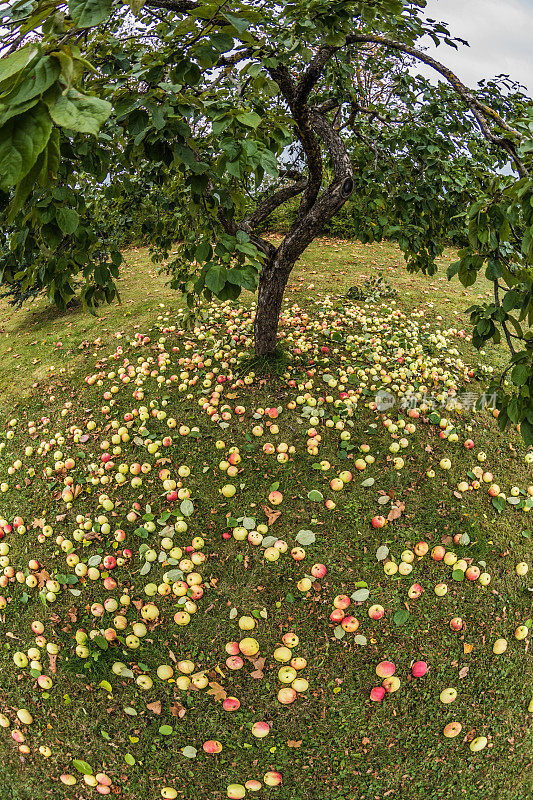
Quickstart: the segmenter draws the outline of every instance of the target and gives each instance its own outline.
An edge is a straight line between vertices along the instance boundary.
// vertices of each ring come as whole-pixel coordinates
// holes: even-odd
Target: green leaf
[[[340,639],[344,638],[346,634],[345,630],[343,629],[341,625],[337,625],[334,630],[334,634],[335,638]]]
[[[409,612],[405,609],[400,609],[394,614],[393,619],[394,623],[398,626],[402,626],[408,620],[409,616]]]
[[[135,758],[131,755],[132,754],[127,753],[124,757],[125,762],[132,767],[136,762]]]
[[[313,490],[308,493],[308,499],[312,501],[318,502],[324,499],[322,493],[317,490]]]
[[[75,232],[78,227],[79,221],[79,215],[75,209],[64,207],[59,207],[56,212],[56,220],[61,230],[65,235],[69,235]]]
[[[520,431],[525,444],[528,447],[533,445],[533,424],[526,419],[523,419],[520,424]],[[499,499],[494,497],[493,504],[495,499]]]
[[[57,59],[51,56],[47,56],[38,60],[34,67],[26,74],[23,77],[19,84],[7,95],[2,98],[2,104],[21,104],[26,102],[43,93],[53,85],[59,76],[60,71],[60,67]]]
[[[181,502],[180,507],[180,511],[183,516],[188,517],[192,516],[194,512],[194,505],[190,499],[186,499]]]
[[[37,160],[25,177],[19,182],[9,206],[7,220],[8,224],[11,224],[29,196],[35,185],[43,168],[46,164],[46,155],[44,150],[39,155]]]
[[[377,549],[376,554],[376,560],[381,561],[388,557],[389,552],[389,549],[387,545],[382,545]]]
[[[517,364],[513,369],[510,376],[513,383],[517,386],[521,386],[527,383],[530,376],[530,369],[529,365],[525,364]]]
[[[112,688],[111,684],[107,681],[103,680],[99,683],[99,687],[104,689],[108,692],[112,692]]]
[[[216,295],[218,295],[226,283],[227,275],[227,268],[221,265],[214,265],[207,271],[205,278],[205,285]]]
[[[460,582],[464,580],[465,574],[462,570],[458,569],[454,569],[452,573],[452,578],[456,581]]]
[[[243,18],[230,13],[224,13],[220,15],[225,18],[240,35],[251,25],[250,21]]]
[[[502,301],[502,307],[504,311],[508,312],[512,310],[519,305],[521,300],[520,296],[518,292],[514,290],[509,290],[505,295]]]
[[[9,55],[0,59],[0,83],[17,74],[23,70],[38,53],[38,48],[33,44],[28,44]]]
[[[196,757],[197,753],[198,752],[196,748],[192,746],[185,746],[181,751],[183,755],[187,758],[192,759]]]
[[[242,124],[248,127],[255,129],[258,127],[261,121],[261,117],[255,112],[251,111],[238,114],[236,118]]]
[[[501,513],[505,507],[505,500],[501,497],[497,496],[492,499],[492,504],[496,509],[499,513]]]
[[[295,538],[296,542],[297,542],[301,545],[306,546],[312,544],[316,541],[316,535],[312,531],[306,530],[300,530]]]
[[[111,12],[112,0],[69,0],[69,11],[72,18],[77,27],[82,28],[92,27],[97,25],[107,19]]]
[[[40,102],[35,106],[23,114],[11,119],[0,128],[0,189],[6,191],[20,182],[31,169],[46,146],[52,130],[52,121],[44,103]]]
[[[73,767],[81,773],[85,775],[92,775],[93,771],[91,765],[84,761],[78,759],[74,759],[72,763]]]
[[[173,730],[173,727],[169,725],[162,725],[159,729],[159,733],[163,735],[168,735],[172,734]]]
[[[64,128],[82,133],[89,133],[97,136],[101,126],[107,119],[113,109],[110,103],[102,99],[82,94],[71,88],[65,95],[61,95],[49,105],[50,116],[57,125]]]

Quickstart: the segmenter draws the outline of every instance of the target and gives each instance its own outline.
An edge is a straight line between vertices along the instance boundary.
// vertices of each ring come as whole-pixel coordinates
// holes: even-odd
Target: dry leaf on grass
[[[50,575],[47,570],[44,569],[37,573],[36,572],[36,576],[38,581],[38,589],[42,589],[45,585],[46,581],[50,579]]]
[[[210,688],[207,690],[207,694],[212,695],[217,702],[223,700],[227,698],[227,693],[223,687],[219,683],[215,682],[210,682],[209,685]]]
[[[186,708],[182,704],[178,702],[174,702],[170,707],[170,711],[172,716],[180,718],[180,719],[184,717],[186,713]]]
[[[302,740],[294,741],[296,740],[291,740],[287,741],[287,746],[291,748],[298,748],[301,746],[302,742]]]
[[[270,526],[280,517],[282,512],[278,510],[274,510],[266,505],[262,505],[262,507],[268,520],[268,525]]]
[[[252,662],[255,669],[250,673],[250,677],[257,679],[262,679],[264,676],[263,670],[265,663],[265,657],[261,657],[256,659]]]
[[[152,711],[155,714],[159,715],[161,712],[161,702],[159,701],[154,701],[146,706],[148,710]]]
[[[469,666],[463,666],[459,671],[459,678],[461,679],[465,677],[468,673],[470,668]]]

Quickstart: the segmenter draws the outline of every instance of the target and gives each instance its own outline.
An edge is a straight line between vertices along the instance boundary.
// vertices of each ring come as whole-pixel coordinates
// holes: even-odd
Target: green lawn
[[[442,398],[450,390],[479,395],[485,388],[471,377],[478,362],[498,368],[506,354],[497,347],[480,356],[457,331],[469,329],[463,310],[488,288],[483,283],[465,292],[439,274],[432,279],[407,274],[397,248],[320,239],[304,256],[291,279],[281,329],[285,358],[273,375],[253,373],[248,302],[205,308],[194,330],[182,330],[179,303],[142,250],[127,252],[128,271],[121,284],[123,302],[92,319],[77,309],[58,315],[40,303],[17,313],[2,306],[0,466],[0,800],[86,799],[107,793],[126,799],[255,797],[285,800],[368,800],[372,798],[525,800],[531,796],[531,545],[528,486],[533,494],[532,469],[516,430],[501,434],[490,411],[447,410]],[[346,300],[346,290],[381,272],[398,292],[397,298],[368,304]],[[408,388],[438,396],[438,409],[409,416],[400,404]],[[369,697],[384,682],[375,669],[383,661],[393,661],[399,685],[391,680],[381,701]],[[396,404],[385,413],[371,407],[379,388],[393,393]],[[440,693],[451,687],[458,691],[455,702],[443,704]],[[270,725],[265,739],[251,733],[257,721]],[[411,665],[425,661],[428,673],[415,678]],[[344,620],[329,617],[349,597]],[[452,722],[462,726],[455,739],[443,734]],[[259,651],[248,656],[245,638],[255,638]],[[220,753],[205,752],[205,742],[221,742]],[[429,555],[437,545],[447,553],[441,562]],[[505,653],[492,652],[497,639],[506,639]],[[229,698],[238,698],[238,710],[227,709]],[[292,703],[279,702],[285,685]],[[450,621],[459,616],[460,630],[451,630]]]
[[[0,386],[4,387],[0,400],[0,409],[9,407],[38,388],[39,382],[48,380],[50,373],[63,370],[72,375],[89,360],[113,347],[116,332],[129,335],[148,326],[160,303],[173,310],[180,307],[180,295],[166,285],[168,276],[159,274],[158,266],[151,262],[147,248],[135,248],[124,252],[125,265],[118,283],[122,303],[101,308],[95,318],[78,307],[60,313],[43,298],[17,311],[0,299]],[[339,293],[381,272],[399,291],[398,303],[407,309],[418,306],[424,309],[429,321],[436,322],[437,315],[443,317],[441,325],[469,327],[463,311],[477,298],[489,296],[489,285],[482,277],[476,286],[466,290],[455,280],[450,283],[446,277],[446,266],[456,257],[451,249],[439,260],[439,272],[431,278],[407,273],[402,255],[396,245],[387,243],[364,245],[356,241],[318,239],[309,248],[293,270],[286,297],[302,304],[309,303],[316,294]],[[507,356],[504,347],[491,347],[492,357],[500,365]]]

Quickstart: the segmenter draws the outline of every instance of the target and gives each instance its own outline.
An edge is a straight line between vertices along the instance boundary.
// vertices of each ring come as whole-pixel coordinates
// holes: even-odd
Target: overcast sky
[[[533,96],[533,0],[428,0],[425,13],[428,17],[448,23],[452,36],[458,36],[469,41],[470,47],[459,46],[459,51],[444,45],[437,47],[431,46],[429,52],[452,69],[465,84],[473,86],[482,78],[491,78],[503,72],[526,86],[529,96]]]

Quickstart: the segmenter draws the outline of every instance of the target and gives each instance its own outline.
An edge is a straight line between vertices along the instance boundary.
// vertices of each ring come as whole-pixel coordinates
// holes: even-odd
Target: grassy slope
[[[147,248],[125,251],[125,266],[118,284],[123,303],[102,308],[96,318],[84,313],[81,308],[60,312],[52,308],[42,299],[17,311],[0,300],[0,409],[13,407],[17,401],[31,393],[50,373],[51,368],[73,374],[96,354],[113,347],[114,334],[118,331],[130,334],[143,329],[149,324],[159,303],[164,303],[167,309],[180,307],[179,296],[166,285],[166,276],[158,274],[157,266],[151,263]],[[463,312],[476,298],[488,297],[489,286],[483,278],[474,286],[465,291],[456,280],[450,284],[445,277],[447,264],[454,259],[453,250],[447,251],[439,262],[439,272],[431,278],[406,272],[402,255],[396,246],[386,243],[371,245],[339,240],[319,239],[313,243],[298,263],[291,277],[286,297],[302,304],[308,303],[316,293],[342,293],[350,287],[382,272],[400,291],[399,305],[406,308],[419,307],[425,308],[428,320],[435,322],[438,315],[442,316],[444,324],[469,328]],[[503,363],[506,356],[504,347],[491,347],[491,359],[496,363]],[[103,345],[91,346],[95,339],[101,339]]]
[[[211,583],[190,626],[155,629],[154,642],[137,657],[151,666],[169,662],[169,648],[192,657],[202,667],[221,664],[226,677],[210,674],[244,702],[233,717],[203,692],[179,693],[161,682],[141,697],[109,672],[110,654],[105,652],[82,681],[74,676],[81,669],[75,657],[67,661],[74,629],[91,623],[81,605],[73,628],[65,612],[77,602],[68,596],[45,611],[37,600],[22,604],[18,588],[3,625],[31,645],[27,624],[40,617],[50,631],[51,613],[59,615],[53,631],[64,647],[54,688],[44,701],[28,674],[19,679],[10,658],[16,646],[0,633],[4,651],[0,711],[12,715],[15,706],[35,707],[36,722],[29,733],[32,745],[50,743],[54,754],[46,764],[32,753],[23,764],[6,731],[0,730],[0,750],[5,756],[0,798],[42,800],[46,797],[90,798],[96,793],[82,784],[67,790],[56,782],[59,771],[71,771],[70,758],[82,758],[111,774],[120,797],[153,799],[164,784],[177,787],[180,797],[220,798],[227,783],[261,775],[269,767],[283,772],[283,786],[259,794],[293,800],[407,797],[411,800],[458,797],[522,800],[529,796],[526,728],[531,718],[525,713],[531,686],[524,643],[514,642],[513,628],[528,615],[531,603],[526,580],[514,576],[514,563],[531,557],[521,532],[527,524],[525,513],[508,508],[498,516],[483,491],[454,498],[453,491],[482,449],[501,489],[532,483],[517,436],[501,436],[490,417],[455,418],[461,440],[452,447],[428,425],[420,425],[407,454],[408,468],[398,473],[390,468],[390,437],[367,410],[358,413],[353,442],[370,441],[377,461],[367,472],[376,478],[375,488],[361,490],[359,477],[340,494],[334,513],[308,501],[307,492],[315,487],[332,497],[326,482],[349,462],[339,460],[339,436],[324,428],[319,457],[305,453],[306,425],[298,425],[293,414],[282,412],[275,441],[294,443],[298,453],[286,466],[261,456],[251,432],[251,408],[285,403],[297,393],[274,381],[238,391],[228,402],[246,404],[245,422],[221,431],[199,412],[196,399],[170,397],[171,412],[181,422],[199,425],[202,442],[179,438],[171,461],[192,466],[187,482],[197,509],[190,522],[191,534],[205,536],[208,567],[201,570]],[[1,371],[9,388],[2,401],[4,407],[42,376],[43,364],[67,369],[50,396],[39,393],[16,413],[22,420],[48,413],[52,432],[65,427],[59,411],[71,393],[74,405],[65,422],[83,427],[90,416],[103,428],[102,390],[73,384],[116,346],[115,331],[145,330],[156,302],[177,303],[158,277],[150,276],[150,297],[144,294],[149,269],[143,254],[129,253],[134,273],[125,284],[124,306],[106,310],[100,322],[77,312],[56,316],[41,308],[7,317]],[[338,643],[328,620],[332,598],[364,579],[371,589],[371,601],[385,606],[388,620],[402,606],[411,579],[387,579],[375,558],[376,547],[387,542],[397,559],[404,546],[425,538],[432,543],[467,530],[474,544],[456,549],[460,555],[485,562],[494,579],[489,590],[453,582],[445,567],[450,592],[442,601],[431,590],[442,571],[426,558],[416,569],[416,579],[427,588],[404,626],[369,623],[366,602],[356,610],[369,645],[355,646],[350,633]],[[447,283],[406,274],[393,247],[322,241],[315,244],[295,272],[289,296],[303,306],[326,293],[337,293],[381,269],[401,292],[401,307],[423,306],[429,319],[439,313],[448,325],[466,327],[461,311],[482,287],[447,298]],[[286,497],[272,531],[293,546],[296,532],[303,527],[318,532],[302,567],[287,556],[267,567],[258,549],[221,538],[227,511],[265,521],[261,506],[275,480]],[[257,637],[267,658],[265,679],[253,680],[243,671],[229,674],[223,665],[225,641],[239,637],[236,623],[227,617],[232,606],[242,613],[267,609],[268,621],[260,620]],[[310,687],[307,697],[281,710],[275,699],[278,684],[271,654],[282,632],[293,628],[302,638],[298,653],[307,656]],[[51,495],[50,482],[35,479],[26,491],[0,496],[0,515],[53,520],[65,505]],[[223,502],[217,490],[227,480],[216,466],[222,455],[212,447],[217,437],[240,447],[243,455],[242,487],[234,500]],[[395,661],[404,686],[381,705],[368,702],[376,663],[385,656]],[[13,564],[35,555],[50,569],[58,561],[64,571],[64,554],[53,555],[53,545],[36,545],[33,530],[23,540],[11,537]],[[379,511],[377,488],[407,501],[404,515],[382,532],[371,529],[369,519]],[[119,520],[134,499],[164,509],[159,480],[149,477],[142,490],[120,489]],[[328,566],[327,578],[305,598],[294,585],[316,560]],[[432,669],[422,681],[404,683],[412,658],[425,658]],[[274,721],[272,733],[262,743],[251,738],[248,728],[257,718]],[[430,482],[424,471],[446,454],[453,456],[453,469]],[[0,460],[0,475],[29,441],[19,434]],[[491,746],[478,755],[471,754],[462,740],[488,734]],[[440,705],[438,692],[447,685],[458,686],[461,696],[451,708]],[[442,726],[457,718],[465,725],[458,740],[442,740]],[[509,652],[499,660],[491,654],[491,641],[503,634],[510,638]],[[220,756],[204,756],[200,744],[209,737],[224,741]],[[97,454],[103,432],[80,448],[68,441],[63,449]],[[459,613],[468,624],[459,637],[448,630],[446,620]],[[131,390],[118,394],[117,418],[132,407]],[[174,698],[188,710],[180,722],[168,712]],[[311,467],[319,459],[330,459],[334,469],[324,475]],[[187,761],[178,750],[188,744],[201,750],[195,760]],[[125,446],[124,460],[154,458]],[[94,499],[80,499],[74,512],[95,510]],[[80,343],[102,336],[103,346],[78,350]],[[132,526],[125,523],[128,547],[139,548]],[[343,343],[327,371],[342,368]],[[143,579],[136,573],[131,594],[142,596]],[[89,603],[105,595],[98,583],[91,587]],[[71,511],[54,533],[73,529]],[[163,722],[174,726],[172,738],[157,734]],[[102,677],[114,685],[112,696],[97,687]],[[159,698],[163,705],[159,716],[144,707]],[[470,434],[477,443],[471,454],[460,444]],[[169,432],[164,422],[149,421],[150,431]],[[148,383],[144,402],[157,397],[153,381]],[[122,759],[129,751],[139,763],[130,768]],[[139,709],[137,718],[123,714],[128,704]],[[125,584],[131,576],[126,568],[118,573]],[[82,553],[98,551],[94,540]],[[464,654],[464,643],[475,645],[471,654]],[[10,377],[18,366],[17,384]],[[468,665],[464,679],[457,671]]]

